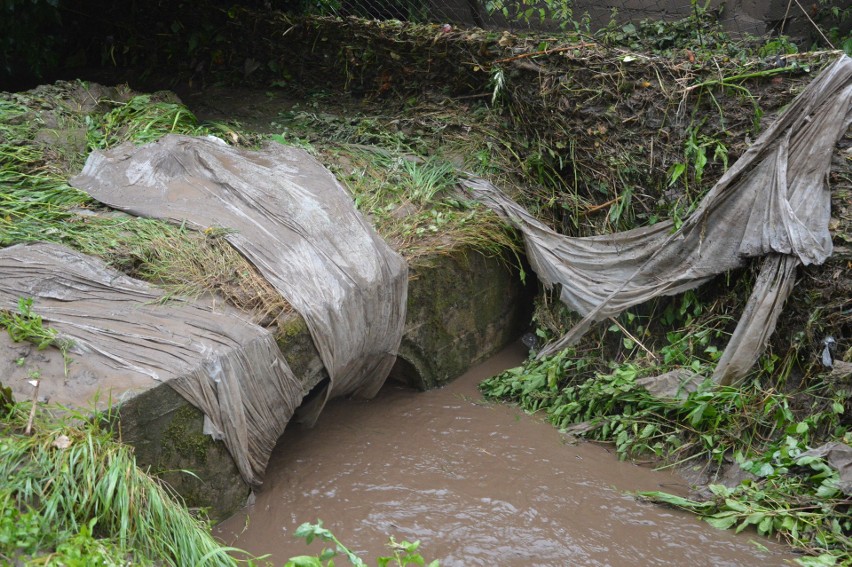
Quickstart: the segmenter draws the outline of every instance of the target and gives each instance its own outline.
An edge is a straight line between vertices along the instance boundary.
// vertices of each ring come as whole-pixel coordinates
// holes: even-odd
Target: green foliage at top
[[[334,548],[325,548],[320,554],[312,556],[305,555],[290,558],[284,567],[335,567],[334,557],[344,556],[353,567],[367,567],[367,563],[342,543],[331,531],[324,527],[322,521],[318,520],[316,524],[304,523],[297,528],[294,535],[305,540],[308,545],[317,540],[334,544]],[[388,546],[392,552],[391,556],[378,557],[376,561],[377,567],[387,567],[426,566],[426,562],[417,551],[420,545],[419,541],[411,542],[405,541],[397,542],[391,537]],[[428,564],[428,567],[439,567],[439,562],[435,560]]]
[[[485,0],[485,11],[490,14],[500,14],[508,20],[528,25],[538,23],[542,24],[550,22],[557,25],[561,28],[565,28],[571,25],[577,25],[574,21],[573,0],[518,0],[514,1],[504,0]]]
[[[212,538],[205,522],[193,517],[169,488],[137,468],[131,448],[114,440],[110,429],[100,426],[106,422],[76,413],[67,413],[63,420],[39,411],[32,436],[20,433],[30,411],[28,404],[17,404],[3,417],[0,441],[0,555],[0,562],[7,564],[82,566],[157,565],[236,565],[240,562]]]
[[[652,52],[661,52],[682,51],[686,49],[703,51],[698,56],[724,53],[734,55],[743,54],[741,44],[733,41],[723,29],[716,14],[699,5],[693,0],[693,12],[687,17],[677,20],[647,19],[636,22],[629,22],[621,25],[617,24],[615,12],[608,26],[598,32],[597,36],[609,45],[622,45],[635,51]]]

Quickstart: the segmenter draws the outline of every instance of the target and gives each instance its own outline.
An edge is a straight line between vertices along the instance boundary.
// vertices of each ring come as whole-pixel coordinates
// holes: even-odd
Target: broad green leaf
[[[670,167],[668,172],[669,178],[669,186],[674,185],[686,170],[686,165],[682,163],[675,163]]]
[[[727,498],[733,491],[724,485],[718,484],[712,484],[708,485],[708,489],[715,495],[720,497]]]
[[[743,513],[747,513],[751,510],[748,506],[741,502],[732,498],[725,498],[725,506],[731,510]]]
[[[814,557],[806,557],[798,558],[794,561],[804,567],[831,567],[837,565],[838,556],[827,553]]]
[[[734,515],[727,516],[721,517],[712,516],[705,518],[706,522],[716,528],[721,529],[728,529],[735,524],[738,520],[738,516]]]
[[[758,532],[762,535],[770,535],[773,531],[773,519],[771,516],[767,516],[757,525]]]
[[[322,563],[317,557],[311,556],[295,556],[297,557],[292,557],[285,563],[285,567],[323,567]]]

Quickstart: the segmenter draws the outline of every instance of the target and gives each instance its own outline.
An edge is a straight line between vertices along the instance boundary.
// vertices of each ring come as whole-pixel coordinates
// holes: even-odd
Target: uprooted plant
[[[66,376],[70,360],[69,349],[74,345],[72,340],[65,338],[61,338],[55,329],[45,326],[41,316],[33,312],[33,299],[21,297],[18,301],[18,311],[0,309],[0,326],[6,329],[11,339],[16,342],[25,341],[31,342],[40,350],[53,346],[58,348],[63,358]]]

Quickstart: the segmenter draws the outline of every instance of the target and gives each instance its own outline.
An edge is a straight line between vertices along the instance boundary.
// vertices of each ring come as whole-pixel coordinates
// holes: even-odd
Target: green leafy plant
[[[639,493],[640,497],[691,511],[701,516],[713,526],[722,529],[732,528],[738,533],[752,525],[763,536],[780,535],[796,546],[812,553],[815,557],[799,562],[804,565],[851,565],[852,560],[848,554],[852,546],[852,518],[849,514],[849,501],[838,489],[839,473],[819,457],[803,455],[807,444],[801,439],[788,435],[774,450],[750,459],[738,456],[739,466],[756,477],[731,488],[721,485],[709,485],[713,498],[703,502],[656,491]]]
[[[33,299],[20,297],[18,301],[18,313],[8,310],[0,310],[0,326],[5,327],[11,339],[16,342],[27,341],[35,344],[38,350],[43,350],[51,345],[59,349],[63,357],[66,375],[70,361],[69,349],[73,346],[73,340],[60,338],[58,332],[53,328],[44,326],[42,317],[32,311]]]
[[[527,411],[542,412],[555,426],[571,434],[612,443],[620,458],[656,458],[663,467],[695,463],[713,473],[733,461],[755,477],[733,488],[712,487],[716,498],[707,501],[691,500],[659,492],[642,494],[647,498],[695,511],[717,527],[741,530],[753,525],[762,535],[779,535],[813,556],[802,564],[846,564],[852,545],[848,498],[838,491],[837,473],[818,458],[802,455],[808,446],[825,437],[849,441],[848,421],[845,417],[852,392],[837,388],[831,383],[817,380],[793,395],[760,384],[769,378],[782,383],[790,371],[790,352],[783,359],[770,353],[763,356],[753,380],[738,388],[718,386],[707,380],[669,398],[653,396],[638,382],[641,377],[660,374],[668,369],[684,369],[698,378],[709,376],[719,352],[714,343],[723,331],[692,292],[667,304],[659,318],[668,329],[664,343],[654,349],[662,356],[652,359],[637,356],[636,344],[623,332],[626,324],[639,336],[649,322],[640,316],[624,317],[624,325],[613,325],[607,332],[620,335],[620,346],[632,353],[626,361],[607,364],[596,355],[574,347],[549,358],[534,360],[486,380],[479,386],[487,398],[514,401]],[[801,399],[812,399],[812,407],[802,407]]]
[[[486,12],[490,14],[497,13],[512,21],[528,24],[536,22],[543,23],[550,20],[556,23],[559,27],[564,28],[575,23],[573,19],[573,0],[544,0],[540,1],[530,0],[522,0],[515,2],[504,0],[487,0],[485,4]]]
[[[679,20],[645,19],[638,22],[629,22],[625,24],[619,24],[614,13],[608,25],[597,33],[598,37],[608,44],[626,46],[635,51],[643,51],[666,52],[687,49],[703,51],[707,55],[719,49],[724,50],[732,43],[730,37],[721,25],[717,14],[708,9],[709,3],[702,5],[693,0],[692,5],[693,9],[690,15]]]
[[[724,143],[720,140],[700,134],[700,125],[693,125],[689,129],[684,149],[684,161],[673,164],[669,169],[669,186],[674,185],[682,176],[688,197],[689,195],[689,176],[683,176],[690,168],[692,172],[692,178],[695,184],[700,184],[706,167],[710,159],[723,165],[723,170],[727,170],[728,164],[728,150]],[[690,204],[692,209],[699,199],[694,199],[695,203]]]
[[[334,567],[334,557],[343,556],[355,567],[366,567],[367,565],[361,558],[342,543],[338,539],[331,531],[324,527],[322,521],[318,520],[315,524],[307,523],[301,524],[295,532],[295,536],[304,539],[308,545],[316,540],[334,544],[334,548],[326,548],[318,555],[310,556],[306,555],[293,557],[288,560],[284,567]],[[417,551],[420,545],[419,541],[411,542],[405,541],[397,542],[391,537],[388,546],[392,552],[391,556],[378,557],[376,561],[377,567],[385,567],[389,566],[404,567],[411,565],[422,566],[426,565],[425,560]],[[428,567],[439,567],[439,562],[435,560],[428,564]]]

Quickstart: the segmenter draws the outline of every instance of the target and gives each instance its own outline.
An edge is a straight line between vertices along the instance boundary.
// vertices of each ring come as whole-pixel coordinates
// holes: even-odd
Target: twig
[[[581,214],[586,215],[590,214],[615,203],[619,201],[622,195],[619,195],[614,198],[604,203],[586,208]]]
[[[807,12],[804,7],[800,4],[799,0],[794,0],[805,16],[808,20],[814,27],[829,47],[833,50],[835,49],[834,45],[832,44],[824,34],[821,29],[814,21]]]
[[[720,80],[709,80],[684,88],[684,92],[687,93],[699,88],[713,85],[734,86],[731,83],[748,79],[772,76],[778,74],[797,70],[797,68],[792,66],[780,67],[782,68],[766,69],[761,71],[741,74],[723,78]]]
[[[586,47],[592,47],[596,45],[595,43],[589,43],[585,42],[573,46],[561,47],[549,49],[541,51],[526,53],[511,57],[493,61],[492,63],[504,63],[526,58],[542,55],[548,55],[554,53],[568,51]]]
[[[40,381],[38,380],[34,380],[31,382],[34,386],[31,410],[30,412],[25,430],[25,435],[30,435],[36,411],[38,394]]]
[[[643,350],[656,362],[659,358],[643,344],[639,339],[634,336],[625,328],[613,317],[609,317],[610,321],[611,321],[628,337],[632,340]]]

